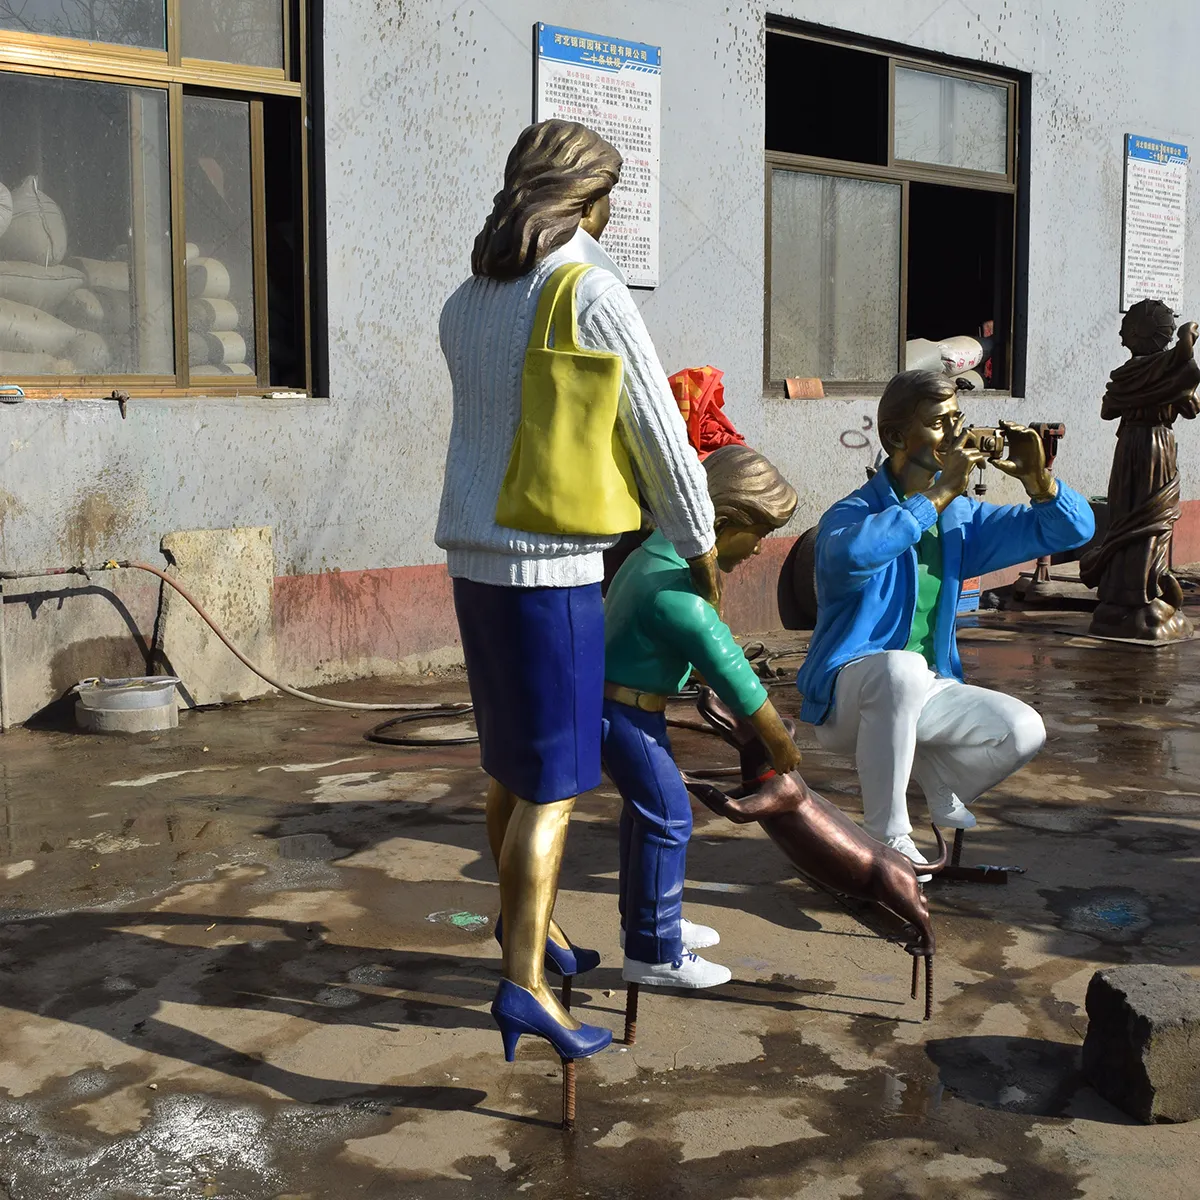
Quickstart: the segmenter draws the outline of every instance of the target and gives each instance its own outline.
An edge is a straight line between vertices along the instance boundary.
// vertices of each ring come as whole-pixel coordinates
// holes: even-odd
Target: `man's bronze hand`
[[[1046,466],[1044,446],[1041,437],[1034,431],[1022,425],[1001,420],[1000,427],[1004,432],[1008,457],[993,461],[993,465],[1002,472],[1019,479],[1031,497],[1041,499],[1052,497],[1056,490],[1055,480]]]
[[[937,479],[923,494],[932,502],[940,514],[952,501],[966,492],[972,471],[986,461],[982,452],[968,444],[969,434],[963,431],[957,438],[942,460],[940,473]]]

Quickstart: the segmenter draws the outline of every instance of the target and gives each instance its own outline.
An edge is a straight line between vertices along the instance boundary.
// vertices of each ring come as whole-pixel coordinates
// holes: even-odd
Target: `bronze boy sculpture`
[[[687,846],[692,829],[691,805],[667,736],[666,708],[669,698],[684,686],[694,667],[764,741],[774,770],[785,774],[799,765],[800,755],[762,685],[727,626],[695,588],[683,559],[659,531],[628,557],[613,580],[605,601],[606,674],[603,729],[603,763],[623,799],[620,829],[620,909],[624,950],[623,979],[630,984],[691,988],[711,987],[729,981],[731,971],[694,953],[720,941],[716,931],[689,923],[681,914]],[[787,523],[797,504],[797,494],[767,459],[745,445],[722,445],[704,460],[714,515],[719,569],[727,573],[759,553],[762,538]]]

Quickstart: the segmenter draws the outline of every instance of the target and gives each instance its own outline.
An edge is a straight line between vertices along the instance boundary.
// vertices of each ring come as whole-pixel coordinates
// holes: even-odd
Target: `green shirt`
[[[924,531],[917,546],[917,595],[910,637],[904,649],[921,654],[935,671],[936,657],[934,639],[936,624],[936,611],[942,586],[942,553],[939,530],[940,516],[939,521]],[[904,499],[889,471],[889,480],[898,499]]]
[[[740,716],[752,716],[765,702],[768,694],[731,634],[710,604],[695,592],[688,566],[662,534],[657,531],[626,560],[611,583],[605,601],[605,637],[606,679],[610,682],[641,691],[663,695],[675,694],[685,685],[694,666],[722,700]]]

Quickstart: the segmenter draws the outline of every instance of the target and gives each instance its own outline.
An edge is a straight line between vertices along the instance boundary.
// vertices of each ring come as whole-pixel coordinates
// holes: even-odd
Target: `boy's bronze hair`
[[[953,379],[942,372],[927,370],[914,370],[897,373],[887,385],[878,406],[876,428],[885,450],[892,450],[886,435],[893,431],[904,434],[922,401],[941,401],[957,396],[957,389]]]
[[[727,445],[716,450],[704,460],[709,492],[714,506],[716,520],[744,527],[763,526],[769,529],[779,529],[789,521],[798,504],[797,493],[769,461],[755,450],[743,445]]]

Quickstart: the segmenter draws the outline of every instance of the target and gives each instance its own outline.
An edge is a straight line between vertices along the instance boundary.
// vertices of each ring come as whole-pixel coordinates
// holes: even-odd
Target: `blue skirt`
[[[493,586],[458,578],[453,581],[455,606],[480,741],[482,767],[487,774],[522,799],[538,804],[562,801],[598,786],[601,780],[601,725],[604,677],[604,620],[600,584],[568,588],[529,588]]]

